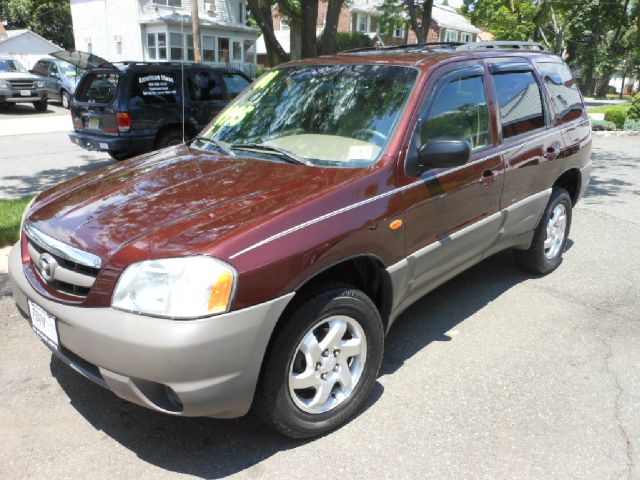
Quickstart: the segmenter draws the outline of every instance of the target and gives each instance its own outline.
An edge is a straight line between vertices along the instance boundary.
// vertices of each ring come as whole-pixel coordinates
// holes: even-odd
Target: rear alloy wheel
[[[568,192],[562,188],[554,188],[546,208],[536,228],[531,246],[528,250],[520,251],[515,249],[514,253],[517,261],[524,269],[537,274],[545,274],[554,270],[561,264],[570,228],[572,216],[572,203]]]
[[[341,426],[352,418],[368,396],[375,382],[382,360],[384,334],[380,315],[376,307],[365,293],[346,285],[331,285],[306,298],[279,326],[264,363],[261,378],[256,395],[255,410],[267,423],[286,436],[299,439],[321,435]]]
[[[48,103],[46,99],[32,103],[34,107],[37,112],[46,112],[48,107]]]
[[[61,94],[61,103],[63,108],[68,109],[70,108],[70,102],[71,104],[70,96],[68,92],[62,89]]]

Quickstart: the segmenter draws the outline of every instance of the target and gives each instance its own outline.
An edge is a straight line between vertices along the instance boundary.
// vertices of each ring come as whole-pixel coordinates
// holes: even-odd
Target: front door
[[[407,259],[407,275],[406,290],[396,308],[411,303],[429,289],[480,259],[483,253],[496,239],[500,226],[500,201],[503,185],[503,164],[501,155],[497,151],[496,124],[490,113],[492,102],[487,89],[484,64],[466,64],[443,68],[423,105],[409,150],[408,156],[427,141],[437,138],[451,138],[467,140],[471,149],[471,159],[463,166],[428,170],[414,178],[404,192],[407,209],[405,218]]]

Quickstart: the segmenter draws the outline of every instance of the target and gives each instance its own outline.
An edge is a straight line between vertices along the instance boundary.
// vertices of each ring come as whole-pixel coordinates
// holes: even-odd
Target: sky
[[[449,5],[452,7],[457,8],[462,6],[462,0],[449,0]],[[442,0],[436,0],[436,3],[442,3]]]

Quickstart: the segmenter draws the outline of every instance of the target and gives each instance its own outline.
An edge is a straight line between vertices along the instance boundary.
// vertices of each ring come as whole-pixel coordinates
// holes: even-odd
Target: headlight
[[[46,84],[42,81],[37,81],[35,82],[36,88],[43,88],[45,85]]]
[[[32,205],[37,197],[35,197],[31,199],[31,200],[27,205],[24,210],[21,219],[20,228],[20,232],[22,232],[24,225],[24,224],[26,217],[30,210]]]
[[[112,301],[112,307],[131,312],[164,317],[185,319],[203,317],[226,312],[230,308],[236,281],[236,271],[226,263],[207,256],[185,257],[145,261],[133,264],[125,269],[116,286]]]
[[[10,88],[10,86],[8,82],[0,79],[0,88]]]

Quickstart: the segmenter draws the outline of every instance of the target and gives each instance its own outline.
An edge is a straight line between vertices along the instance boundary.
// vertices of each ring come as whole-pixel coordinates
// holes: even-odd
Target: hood
[[[208,253],[223,241],[250,231],[294,207],[331,191],[348,180],[362,174],[362,169],[315,168],[247,158],[229,157],[207,154],[182,145],[107,167],[62,184],[41,194],[28,215],[28,221],[39,230],[65,243],[100,256],[106,264],[123,265],[141,259]]]
[[[41,77],[27,72],[0,72],[0,79],[5,80],[32,80],[34,81],[41,80]]]

